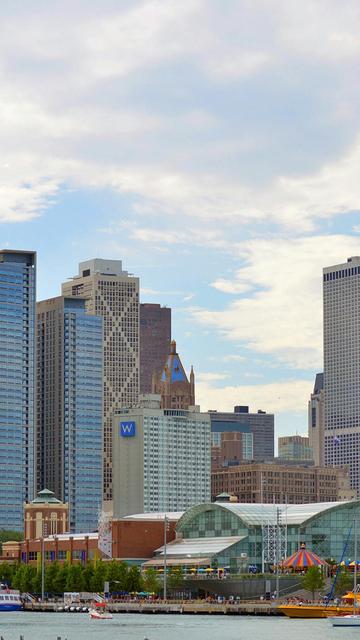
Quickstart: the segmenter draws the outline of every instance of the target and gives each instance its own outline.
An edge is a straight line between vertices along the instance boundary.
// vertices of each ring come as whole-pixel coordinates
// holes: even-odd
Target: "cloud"
[[[214,386],[211,381],[204,381],[196,382],[196,402],[200,405],[202,410],[205,411],[215,408],[220,411],[233,411],[234,405],[243,404],[249,405],[251,411],[264,410],[269,413],[274,413],[278,414],[290,412],[302,412],[306,411],[307,405],[313,386],[313,380],[289,380],[269,383],[252,385]]]
[[[355,1],[340,7],[337,2],[275,2],[271,7],[264,0],[229,2],[225,13],[216,3],[146,0],[129,3],[104,2],[100,10],[95,2],[64,3],[61,8],[43,6],[34,14],[25,4],[12,10],[4,4],[0,10],[0,132],[4,165],[11,156],[12,176],[3,175],[0,196],[0,221],[23,221],[41,213],[59,187],[109,189],[132,198],[131,209],[134,216],[187,217],[195,228],[191,242],[201,243],[196,225],[209,225],[202,229],[203,241],[215,248],[225,246],[218,226],[272,223],[296,232],[312,231],[325,218],[360,208],[359,166],[360,144],[357,110],[360,99],[351,80],[344,89],[341,78],[353,78],[360,59],[360,49],[356,29],[359,7]],[[321,133],[324,121],[337,144],[330,149],[311,133]],[[171,230],[162,235],[163,243],[186,243],[185,235]],[[145,224],[134,233],[134,239],[156,243]],[[317,82],[317,74],[304,66],[316,56],[324,83]],[[288,148],[304,159],[295,170],[290,170]],[[312,103],[298,101],[309,94],[315,98]],[[261,162],[267,164],[266,176],[261,176]],[[288,122],[286,111],[297,121]],[[339,74],[338,60],[343,65]]]
[[[244,266],[239,269],[234,279],[234,290],[252,285],[257,291],[247,293],[220,310],[192,308],[191,313],[200,324],[216,329],[226,340],[240,341],[255,352],[272,355],[281,362],[296,368],[322,368],[322,266],[346,262],[347,257],[359,254],[359,238],[334,234],[333,236],[319,236],[291,239],[259,239],[242,243],[239,247],[240,252],[245,261]]]
[[[226,379],[229,377],[228,374],[224,373],[204,372],[199,372],[201,373],[197,373],[197,381],[202,383],[206,383],[218,381]]]

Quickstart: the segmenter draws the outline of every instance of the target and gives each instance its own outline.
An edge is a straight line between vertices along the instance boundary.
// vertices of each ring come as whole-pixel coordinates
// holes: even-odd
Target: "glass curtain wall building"
[[[50,488],[63,502],[69,503],[69,522],[71,532],[86,532],[96,529],[102,498],[102,438],[103,412],[102,317],[86,315],[85,300],[59,297],[37,303],[37,374],[38,396],[37,408],[38,446],[37,450],[38,466],[37,488]]]
[[[31,251],[18,251],[2,250],[0,254],[0,466],[1,470],[0,487],[0,529],[23,531],[23,503],[33,499],[34,495],[34,336],[36,283],[36,253]]]
[[[200,558],[202,554],[219,566],[228,567],[234,572],[241,571],[248,565],[257,565],[260,569],[262,561],[262,549],[264,545],[264,556],[268,557],[267,568],[274,562],[268,556],[275,552],[277,530],[279,526],[279,556],[281,560],[295,552],[303,545],[323,558],[340,559],[347,541],[346,558],[354,559],[354,537],[351,533],[354,518],[360,520],[360,501],[306,504],[300,505],[284,505],[225,503],[202,504],[188,509],[179,520],[176,528],[178,539],[168,545],[168,556],[172,556],[172,544],[179,557],[179,564],[190,565],[193,559],[187,552],[180,559],[182,546],[185,550],[190,543],[194,546],[196,540],[203,540],[202,549],[198,548],[196,556]],[[220,551],[212,557],[210,553],[212,544],[216,542]],[[224,545],[219,544],[223,539]]]

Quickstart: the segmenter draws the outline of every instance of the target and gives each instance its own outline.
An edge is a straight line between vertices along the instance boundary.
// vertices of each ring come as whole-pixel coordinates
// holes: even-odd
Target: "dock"
[[[211,603],[195,601],[191,601],[174,603],[168,602],[131,602],[109,603],[107,609],[114,614],[128,613],[145,614],[175,614],[198,615],[246,615],[269,616],[278,616],[284,614],[277,609],[276,605],[268,602],[224,603]],[[73,611],[65,610],[61,603],[42,602],[35,602],[33,603],[27,603],[23,606],[26,611],[76,613],[86,613],[83,605],[80,605],[81,611]]]

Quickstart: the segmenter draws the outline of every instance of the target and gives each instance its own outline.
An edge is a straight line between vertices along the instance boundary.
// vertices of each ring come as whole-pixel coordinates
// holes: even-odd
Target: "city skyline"
[[[38,250],[38,299],[60,295],[59,283],[76,273],[77,263],[94,257],[118,259],[142,281],[141,301],[167,305],[173,309],[173,331],[187,371],[193,363],[197,373],[197,397],[204,411],[214,406],[228,411],[241,403],[276,413],[277,435],[306,431],[306,407],[316,373],[322,371],[321,268],[360,253],[359,220],[360,197],[357,174],[360,133],[357,114],[360,99],[354,78],[360,57],[356,27],[360,14],[359,4],[351,0],[344,7],[334,2],[270,3],[229,0],[226,11],[218,4],[199,0],[190,4],[141,0],[122,4],[109,0],[102,4],[64,1],[60,7],[1,6],[2,98],[2,186],[0,190],[0,221],[3,248]]]

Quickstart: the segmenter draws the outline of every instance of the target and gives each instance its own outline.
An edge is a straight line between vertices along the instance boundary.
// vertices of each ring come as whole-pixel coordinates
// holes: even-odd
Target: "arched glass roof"
[[[270,524],[276,524],[277,520],[277,511],[279,508],[279,519],[281,524],[294,525],[301,525],[311,518],[319,515],[328,510],[350,506],[360,506],[360,501],[352,501],[330,502],[286,505],[284,504],[230,503],[224,502],[208,503],[189,508],[180,519],[177,528],[181,531],[181,526],[200,513],[220,508],[231,512],[240,519],[248,526],[252,526]]]

